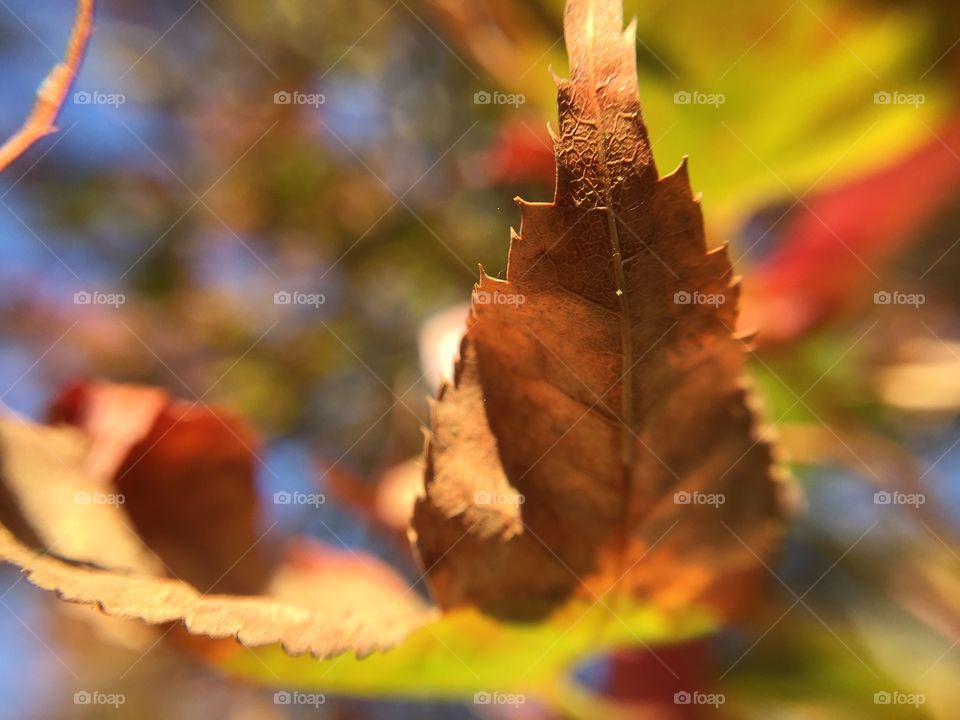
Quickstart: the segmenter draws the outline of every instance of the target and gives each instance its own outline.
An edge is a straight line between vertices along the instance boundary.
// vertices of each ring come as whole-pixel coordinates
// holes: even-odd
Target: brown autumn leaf
[[[424,622],[433,616],[403,577],[391,566],[366,551],[333,547],[312,538],[296,537],[285,546],[281,561],[271,579],[267,591],[269,596],[307,610],[328,614],[335,608],[366,614],[371,627],[379,626],[378,640],[382,649],[400,643],[412,629],[418,626],[415,617]],[[214,665],[222,666],[242,650],[237,644],[227,639],[214,643],[207,638],[181,632],[170,636],[175,643]]]
[[[49,415],[51,422],[66,422],[82,429],[91,443],[85,465],[90,475],[101,479],[124,498],[124,508],[141,538],[162,561],[169,574],[207,592],[246,594],[261,592],[270,578],[264,544],[257,541],[261,532],[257,527],[258,506],[254,476],[257,443],[251,430],[238,416],[203,405],[174,399],[158,388],[102,382],[82,382],[65,389],[52,405]]]
[[[480,274],[452,386],[443,387],[434,406],[426,454],[425,495],[417,503],[413,524],[416,545],[436,599],[446,608],[472,604],[505,616],[539,616],[572,595],[592,600],[611,593],[668,608],[705,606],[729,617],[754,589],[780,532],[783,498],[770,447],[758,433],[743,375],[744,345],[734,334],[739,288],[725,247],[707,251],[699,202],[692,194],[685,161],[675,173],[659,178],[638,103],[634,26],[624,31],[620,0],[569,0],[565,14],[565,36],[571,62],[571,80],[558,80],[559,134],[554,140],[558,176],[553,203],[518,202],[522,217],[520,234],[512,233],[506,280]]]
[[[16,420],[0,420],[0,559],[20,567],[35,586],[55,591],[63,600],[97,607],[109,616],[134,619],[153,625],[181,623],[189,633],[215,639],[233,637],[249,647],[280,643],[288,653],[329,657],[349,651],[362,655],[391,647],[433,616],[416,596],[397,590],[405,585],[398,574],[379,560],[344,551],[305,552],[295,543],[289,561],[275,571],[267,595],[207,595],[185,581],[161,576],[165,569],[132,529],[121,504],[111,502],[101,481],[87,476],[88,442],[80,431],[64,427],[50,428]]]
[[[757,438],[742,379],[742,346],[733,335],[737,289],[725,251],[706,252],[699,211],[684,170],[659,180],[637,105],[632,29],[623,35],[619,5],[573,0],[566,19],[574,76],[561,84],[557,190],[554,204],[521,204],[524,222],[513,242],[507,281],[481,276],[453,387],[441,391],[427,454],[427,496],[417,504],[414,526],[435,593],[445,607],[472,603],[497,612],[535,616],[571,595],[620,593],[671,608],[701,602],[727,610],[748,590],[759,561],[772,550],[781,508],[768,445]],[[101,401],[102,414],[70,416],[90,434],[95,454],[84,451],[81,433],[23,425],[39,442],[26,442],[0,422],[0,558],[20,566],[34,583],[70,601],[96,606],[111,615],[158,624],[181,622],[191,633],[259,645],[280,642],[288,652],[328,657],[351,649],[360,654],[393,646],[432,614],[384,585],[385,567],[297,563],[275,575],[274,591],[310,599],[288,602],[265,596],[205,595],[183,580],[159,577],[149,569],[148,544],[124,527],[124,511],[112,505],[100,512],[95,526],[82,519],[79,532],[90,532],[93,543],[76,547],[61,542],[63,503],[39,502],[52,467],[63,466],[64,490],[119,482],[131,454],[142,450],[166,410],[166,399],[152,394],[128,426],[124,399]],[[138,564],[121,568],[100,555],[112,531]],[[717,507],[673,502],[674,491],[735,500]],[[341,580],[350,592],[325,591],[295,574],[319,568],[332,589]],[[48,432],[62,433],[71,451],[58,450]],[[161,494],[167,490],[148,475],[146,487]],[[713,296],[712,307],[698,301]]]

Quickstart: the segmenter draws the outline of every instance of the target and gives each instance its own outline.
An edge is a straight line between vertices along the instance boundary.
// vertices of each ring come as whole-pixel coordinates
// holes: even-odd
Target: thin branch
[[[55,121],[71,87],[80,65],[92,31],[95,0],[78,0],[76,16],[67,46],[64,60],[54,67],[39,88],[33,109],[21,128],[0,147],[0,173],[4,170],[37,140],[56,131]]]

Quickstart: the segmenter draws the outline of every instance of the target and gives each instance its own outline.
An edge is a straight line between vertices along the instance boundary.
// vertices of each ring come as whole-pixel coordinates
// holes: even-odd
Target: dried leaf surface
[[[565,29],[572,78],[558,81],[559,133],[554,140],[558,170],[554,203],[520,202],[521,230],[512,236],[505,281],[480,273],[453,385],[439,391],[428,442],[425,496],[418,502],[413,523],[417,547],[437,599],[446,607],[471,604],[505,615],[540,615],[571,595],[594,599],[613,592],[669,608],[703,604],[724,613],[742,602],[760,563],[775,548],[780,522],[782,489],[775,475],[770,446],[759,438],[742,375],[744,345],[735,335],[738,288],[725,247],[707,252],[700,208],[692,193],[685,164],[672,174],[659,179],[638,102],[633,26],[624,31],[620,0],[571,0],[566,8]],[[724,504],[702,502],[719,495]]]
[[[13,420],[0,421],[0,499],[0,522],[21,536],[57,555],[74,561],[151,574],[160,573],[163,567],[153,554],[144,546],[129,522],[114,506],[115,494],[101,483],[90,479],[81,469],[88,454],[88,446],[81,434],[69,428],[47,428]]]

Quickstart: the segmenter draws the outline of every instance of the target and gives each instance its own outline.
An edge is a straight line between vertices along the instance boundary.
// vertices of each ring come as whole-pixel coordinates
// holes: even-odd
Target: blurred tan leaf
[[[120,570],[153,574],[162,572],[162,566],[142,543],[133,529],[116,508],[119,498],[110,487],[85,475],[81,469],[88,454],[88,445],[79,433],[71,429],[44,428],[25,422],[3,421],[0,425],[0,521],[22,538],[29,538],[31,544],[44,547],[51,553],[81,562],[104,565]]]
[[[284,597],[205,595],[184,581],[153,576],[149,561],[120,564],[104,557],[108,540],[119,556],[145,557],[149,550],[126,528],[122,506],[93,497],[77,502],[75,494],[97,484],[85,477],[81,468],[84,442],[79,432],[58,428],[53,429],[10,420],[0,422],[0,459],[2,463],[2,487],[0,509],[0,559],[20,567],[37,587],[56,591],[63,600],[97,606],[108,615],[141,620],[151,625],[182,622],[188,632],[212,638],[234,638],[251,647],[279,643],[291,654],[311,653],[322,658],[353,651],[360,655],[392,647],[431,616],[415,596],[398,592],[403,582],[391,569],[374,559],[340,553],[337,560],[316,571],[319,556],[327,562],[332,555],[310,555],[315,560],[305,574],[301,562],[282,567],[275,577],[275,592]],[[292,600],[283,588],[292,584],[311,591]],[[93,548],[76,540],[89,537],[102,541]],[[75,513],[71,504],[86,506],[90,514]],[[325,580],[323,587],[303,579],[308,576]]]
[[[449,382],[465,326],[464,320],[470,305],[458,303],[431,316],[421,327],[418,333],[418,342],[421,368],[433,390],[437,390],[442,383]]]
[[[556,141],[557,185],[554,203],[521,203],[522,231],[512,237],[506,281],[480,274],[453,385],[442,389],[433,410],[433,432],[427,445],[426,496],[418,502],[413,522],[418,549],[437,600],[446,607],[474,604],[499,614],[540,616],[568,596],[597,597],[613,592],[670,609],[702,604],[728,616],[752,592],[776,543],[784,507],[770,447],[758,434],[742,376],[744,344],[734,334],[738,288],[725,248],[707,253],[700,208],[691,191],[685,168],[659,179],[638,105],[633,26],[624,33],[620,0],[578,0],[568,3],[564,22],[573,78],[559,81],[560,134]]]
[[[423,466],[421,457],[416,457],[393,466],[385,472],[378,483],[375,501],[376,515],[388,526],[405,533],[409,528],[416,501],[422,486]]]
[[[915,412],[953,414],[960,408],[960,341],[946,340],[928,333],[926,337],[906,338],[896,350],[895,355],[890,364],[880,369],[875,379],[879,395],[885,404],[901,410]]]

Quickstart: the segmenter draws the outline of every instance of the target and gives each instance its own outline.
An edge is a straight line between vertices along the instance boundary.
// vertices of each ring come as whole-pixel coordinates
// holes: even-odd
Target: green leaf
[[[654,609],[622,606],[610,607],[603,602],[591,604],[570,602],[543,623],[502,623],[473,610],[456,610],[412,634],[398,648],[359,659],[352,654],[321,662],[309,656],[290,657],[277,646],[242,650],[230,658],[220,669],[235,676],[267,685],[341,694],[389,697],[466,699],[478,692],[524,693],[549,699],[565,685],[564,677],[574,664],[588,656],[621,647],[651,646],[683,641],[715,630],[716,625],[706,614],[694,613],[672,617]]]

